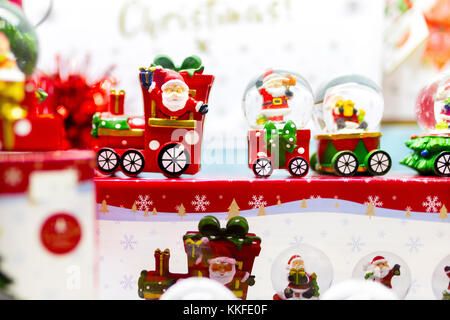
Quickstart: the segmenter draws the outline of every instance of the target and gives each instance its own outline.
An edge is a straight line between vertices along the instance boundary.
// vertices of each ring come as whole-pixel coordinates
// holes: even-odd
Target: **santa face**
[[[236,273],[235,264],[225,262],[215,261],[210,264],[209,269],[210,278],[219,282],[224,285],[228,284],[229,283],[233,280],[235,273]]]
[[[169,84],[165,86],[162,92],[162,101],[165,107],[174,112],[180,110],[184,108],[189,96],[188,91],[185,87],[177,83]]]
[[[274,97],[280,97],[285,95],[286,89],[283,82],[283,78],[276,78],[265,82],[264,87],[268,93]]]
[[[390,270],[390,268],[387,262],[383,263],[379,263],[373,266],[373,270],[374,278],[377,279],[382,279],[388,275]]]

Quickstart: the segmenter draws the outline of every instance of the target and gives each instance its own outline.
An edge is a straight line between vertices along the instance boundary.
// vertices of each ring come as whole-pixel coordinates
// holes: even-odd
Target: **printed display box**
[[[138,279],[141,270],[156,270],[149,252],[170,247],[172,273],[186,274],[193,270],[192,265],[186,265],[187,248],[181,237],[189,230],[196,230],[198,222],[207,215],[215,216],[223,225],[235,217],[246,217],[253,233],[261,237],[261,251],[255,259],[251,273],[256,283],[248,288],[247,299],[272,299],[276,292],[271,268],[279,252],[294,245],[308,245],[318,249],[330,260],[331,271],[321,271],[326,269],[305,257],[304,264],[307,273],[316,275],[318,298],[332,285],[353,277],[364,279],[374,258],[381,255],[392,270],[398,263],[401,275],[391,278],[391,287],[401,299],[440,299],[448,286],[448,278],[444,270],[449,261],[448,243],[450,230],[447,208],[450,201],[449,179],[440,177],[399,176],[394,174],[383,177],[361,177],[307,176],[303,178],[269,179],[246,178],[221,180],[201,179],[128,179],[96,177],[100,246],[100,298],[138,299]],[[436,283],[433,273],[439,274],[440,282]],[[286,267],[289,261],[281,261]]]

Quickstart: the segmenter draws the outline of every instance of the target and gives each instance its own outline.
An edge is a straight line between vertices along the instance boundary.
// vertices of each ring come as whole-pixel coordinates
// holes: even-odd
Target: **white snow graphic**
[[[259,196],[253,195],[252,198],[252,200],[247,203],[253,208],[251,209],[256,209],[261,207],[262,205],[266,206],[267,204],[267,202],[263,200],[265,198],[261,195]]]
[[[141,211],[149,210],[151,205],[153,205],[153,201],[151,200],[149,195],[138,195],[138,200],[135,201],[135,203],[137,207],[138,210]]]
[[[190,203],[194,206],[195,211],[206,211],[207,206],[211,205],[209,204],[211,203],[207,200],[206,199],[206,195],[201,195],[203,196],[197,195],[196,195],[194,200]]]
[[[427,196],[425,201],[421,204],[426,208],[426,212],[431,212],[435,213],[438,212],[442,204],[439,200],[437,196]]]
[[[381,201],[380,200],[379,196],[375,195],[373,196],[368,196],[368,200],[365,203],[365,205],[368,205],[370,203],[375,207],[381,207],[383,206],[383,202]]]

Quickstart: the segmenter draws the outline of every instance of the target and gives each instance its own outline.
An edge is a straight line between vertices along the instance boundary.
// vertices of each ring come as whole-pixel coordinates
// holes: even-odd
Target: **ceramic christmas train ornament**
[[[310,86],[304,78],[292,72],[270,69],[250,82],[245,91],[243,99],[243,105],[244,113],[251,128],[248,132],[248,165],[256,177],[265,178],[270,176],[274,169],[287,169],[293,177],[304,177],[309,172],[309,152],[310,130],[305,127],[310,119],[313,102],[313,94]]]
[[[313,115],[316,123],[321,133],[316,136],[317,142],[317,152],[312,155],[310,160],[311,166],[316,171],[348,177],[357,174],[363,174],[375,176],[386,174],[390,170],[392,163],[390,155],[379,147],[382,134],[379,130],[379,125],[383,114],[384,104],[382,93],[379,87],[371,80],[359,75],[347,75],[333,79],[319,89],[317,93]]]
[[[420,174],[425,175],[434,175],[444,177],[450,177],[450,72],[443,75],[437,80],[432,83],[421,90],[417,98],[415,110],[416,108],[417,121],[424,131],[424,133],[419,135],[414,135],[405,143],[413,152],[402,160],[400,163],[409,167],[415,170]]]
[[[248,223],[246,219],[239,216],[230,219],[225,228],[221,228],[218,219],[213,216],[206,216],[200,220],[198,227],[199,231],[189,231],[183,237],[184,247],[187,257],[188,273],[184,274],[178,273],[171,273],[169,269],[170,253],[169,249],[155,251],[155,270],[149,271],[143,270],[138,281],[138,296],[145,299],[159,299],[164,292],[179,280],[192,277],[205,277],[216,281],[231,290],[238,299],[246,299],[249,286],[255,284],[255,277],[251,274],[255,258],[259,255],[261,248],[261,239],[254,234],[248,232]]]
[[[144,116],[125,116],[124,111],[124,92],[111,92],[110,112],[98,113],[94,116],[92,134],[94,138],[97,155],[97,169],[104,174],[111,174],[118,170],[129,176],[136,176],[142,172],[160,172],[169,177],[177,177],[183,174],[195,174],[200,170],[201,150],[204,118],[208,110],[208,98],[215,76],[203,74],[203,67],[200,58],[193,56],[187,57],[179,67],[175,66],[170,58],[166,56],[157,56],[150,68],[141,68],[139,74],[144,104]]]
[[[23,151],[54,150],[62,148],[64,137],[63,122],[50,111],[41,109],[39,104],[47,95],[37,88],[35,83],[30,77],[34,70],[37,61],[38,45],[36,34],[18,7],[3,0],[0,4],[0,18],[1,22],[0,27],[0,151]]]

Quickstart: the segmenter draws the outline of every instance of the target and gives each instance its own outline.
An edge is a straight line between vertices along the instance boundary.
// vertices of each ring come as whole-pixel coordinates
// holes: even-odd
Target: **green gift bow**
[[[200,221],[198,227],[200,234],[188,234],[184,235],[183,240],[190,238],[197,240],[203,237],[207,237],[210,241],[219,240],[226,240],[231,242],[237,246],[240,251],[243,244],[252,243],[256,239],[261,241],[259,237],[254,236],[250,236],[247,234],[249,229],[247,220],[243,217],[239,216],[233,218],[229,220],[225,228],[221,228],[219,220],[213,216],[205,216]]]
[[[173,70],[178,72],[185,71],[192,77],[195,72],[202,72],[204,68],[201,60],[199,56],[193,55],[189,56],[185,58],[180,66],[175,66],[174,62],[169,56],[165,55],[159,55],[155,57],[155,58],[151,66],[160,66],[164,68]]]
[[[283,167],[286,162],[286,152],[292,153],[297,146],[297,127],[293,121],[289,120],[282,129],[277,129],[276,125],[271,121],[266,122],[264,127],[265,131],[265,140],[268,153],[271,154],[273,150],[278,150],[278,154],[275,155],[275,162],[278,167]]]

